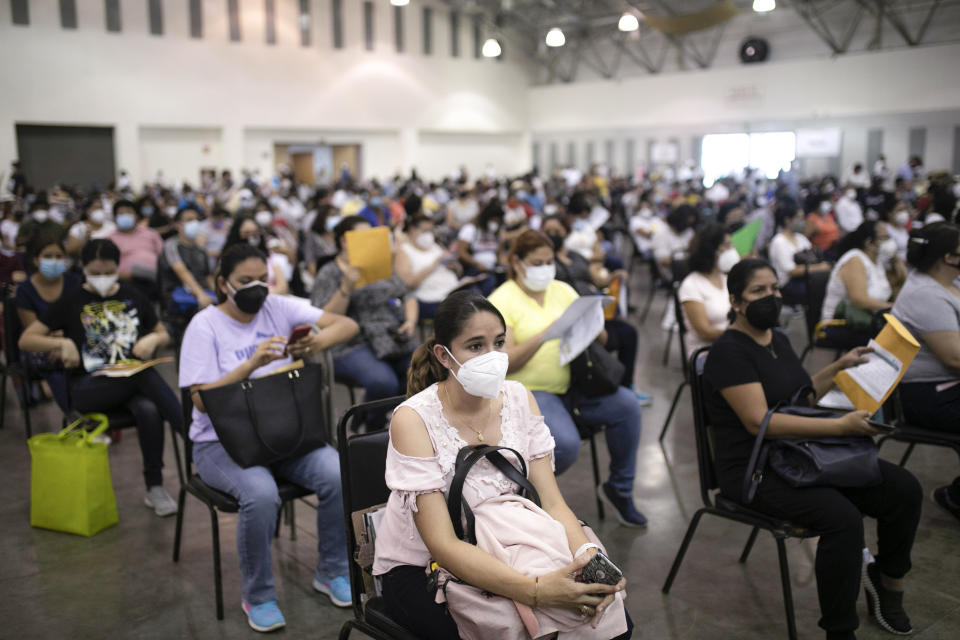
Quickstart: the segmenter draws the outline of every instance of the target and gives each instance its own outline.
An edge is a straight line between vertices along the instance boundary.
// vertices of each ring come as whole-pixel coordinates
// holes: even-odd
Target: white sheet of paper
[[[610,219],[610,212],[606,208],[596,205],[591,210],[588,217],[588,222],[594,230],[598,230]]]
[[[895,385],[903,367],[903,363],[896,357],[873,340],[870,340],[868,346],[874,349],[873,353],[866,354],[867,363],[845,370],[855,382],[877,402],[881,402],[886,393]]]
[[[602,331],[604,326],[603,306],[614,300],[607,296],[596,295],[577,298],[566,310],[562,316],[553,324],[543,340],[560,339],[560,365],[567,365],[590,345]]]
[[[837,387],[835,386],[822,397],[817,403],[817,407],[840,410],[855,410],[855,407],[848,397]]]

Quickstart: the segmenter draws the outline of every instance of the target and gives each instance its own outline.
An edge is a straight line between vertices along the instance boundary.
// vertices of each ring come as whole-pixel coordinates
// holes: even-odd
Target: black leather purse
[[[799,404],[801,398],[808,396],[813,390],[805,386],[794,395],[789,405],[778,404],[766,413],[757,435],[743,482],[743,505],[752,503],[767,466],[793,487],[827,486],[838,487],[865,487],[879,485],[882,481],[878,461],[878,451],[875,441],[869,436],[828,436],[805,439],[780,439],[765,441],[764,437],[773,414],[777,413],[814,418],[834,418],[842,415],[832,410],[806,406]]]
[[[200,391],[203,404],[223,447],[235,462],[245,468],[253,466],[266,466],[285,459],[299,457],[327,444],[331,439],[324,403],[328,396],[322,365],[310,365],[305,367],[256,379],[246,380],[229,385]]]
[[[625,371],[624,365],[598,342],[594,341],[588,348],[570,363],[571,381],[571,388],[588,397],[595,397],[609,395],[615,392],[619,387]]]

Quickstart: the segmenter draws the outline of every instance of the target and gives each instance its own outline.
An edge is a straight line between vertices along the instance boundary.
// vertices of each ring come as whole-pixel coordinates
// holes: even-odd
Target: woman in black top
[[[821,612],[820,626],[826,630],[828,639],[852,639],[858,624],[856,608],[863,558],[863,514],[877,518],[879,547],[875,562],[866,566],[864,583],[871,615],[887,630],[904,635],[912,630],[902,606],[903,578],[910,568],[910,553],[919,520],[922,490],[911,472],[880,459],[881,485],[867,488],[792,487],[772,471],[765,474],[750,508],[804,527],[820,535],[815,566]],[[774,331],[782,304],[776,275],[769,263],[751,258],[738,263],[727,276],[731,303],[731,327],[713,343],[704,368],[706,409],[713,429],[717,469],[722,494],[741,501],[743,480],[754,440],[768,408],[780,402],[789,402],[794,393],[809,384],[819,398],[829,389],[838,370],[861,363],[865,348],[855,349],[811,377],[804,370],[785,333]],[[854,411],[835,419],[818,419],[775,414],[768,425],[767,438],[796,438],[835,435],[873,435],[877,433],[867,422],[867,411]]]
[[[128,377],[111,378],[92,375],[98,370],[126,359],[149,360],[157,349],[168,344],[169,336],[150,303],[132,284],[118,281],[119,249],[111,240],[94,238],[84,246],[81,256],[86,283],[63,295],[48,307],[22,335],[18,345],[23,350],[50,354],[62,362],[70,378],[69,408],[84,412],[102,412],[124,408],[134,415],[144,464],[144,476],[147,492],[144,503],[163,517],[177,512],[177,504],[162,487],[162,474],[164,443],[163,421],[169,422],[176,430],[182,427],[181,407],[176,396],[154,367]],[[52,337],[54,331],[62,331],[65,337]]]

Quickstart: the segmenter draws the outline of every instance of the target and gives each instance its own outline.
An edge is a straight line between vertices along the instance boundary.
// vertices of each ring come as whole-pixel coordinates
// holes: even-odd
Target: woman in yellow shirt
[[[508,379],[517,380],[533,392],[555,441],[555,470],[559,475],[575,462],[580,444],[580,436],[572,417],[573,410],[577,410],[581,422],[586,425],[606,425],[605,433],[611,459],[609,480],[597,488],[600,498],[615,509],[621,524],[643,528],[648,520],[634,506],[632,498],[641,423],[641,408],[634,393],[622,386],[608,396],[588,397],[571,388],[570,366],[561,365],[558,340],[543,340],[549,328],[578,296],[572,287],[555,279],[555,257],[552,241],[542,232],[527,230],[516,239],[509,255],[510,279],[494,291],[489,298],[504,317],[507,326],[505,350],[509,357]]]

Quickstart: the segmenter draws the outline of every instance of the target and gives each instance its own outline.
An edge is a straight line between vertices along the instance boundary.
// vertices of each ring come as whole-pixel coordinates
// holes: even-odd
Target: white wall
[[[165,182],[179,184],[185,181],[195,185],[199,183],[200,169],[218,169],[224,166],[225,161],[220,128],[150,127],[140,127],[138,134],[140,145],[140,171],[144,177],[152,179],[162,170]]]
[[[136,181],[163,167],[165,175],[195,175],[197,160],[165,152],[158,161],[151,156],[157,142],[142,134],[162,127],[171,131],[220,130],[220,161],[235,171],[254,161],[272,171],[272,142],[314,142],[319,138],[364,143],[364,167],[367,177],[411,169],[418,158],[418,131],[468,133],[487,144],[500,145],[498,172],[517,172],[527,168],[526,145],[519,146],[526,123],[526,70],[518,63],[474,59],[466,21],[462,20],[461,57],[450,58],[448,14],[441,5],[434,6],[434,55],[422,56],[420,29],[422,3],[412,4],[406,12],[406,53],[395,53],[393,15],[389,0],[376,0],[375,48],[372,53],[363,48],[362,2],[345,1],[345,49],[332,49],[329,0],[312,1],[313,44],[306,49],[299,44],[297,0],[276,0],[278,45],[265,45],[263,2],[242,2],[242,43],[229,42],[225,0],[204,0],[204,38],[189,39],[185,2],[164,1],[164,36],[149,35],[145,3],[123,3],[123,33],[105,33],[102,2],[78,2],[79,29],[61,30],[57,0],[31,0],[29,27],[12,26],[9,11],[0,11],[0,58],[21,63],[5,65],[1,82],[7,99],[0,100],[0,158],[16,158],[15,123],[114,125],[117,167],[127,169]],[[460,155],[448,148],[449,156],[436,164],[455,167]],[[176,133],[184,149],[194,142]],[[261,156],[269,145],[271,157]]]
[[[927,127],[926,166],[930,168],[951,168],[953,127],[960,125],[960,44],[780,63],[642,77],[618,82],[592,82],[530,88],[528,117],[534,141],[540,143],[542,164],[549,167],[549,144],[558,143],[561,163],[566,159],[566,144],[572,140],[577,146],[578,165],[585,166],[585,145],[594,140],[598,159],[603,161],[603,140],[615,140],[614,168],[623,170],[626,139],[634,138],[637,155],[645,163],[648,141],[678,139],[681,161],[691,156],[693,137],[709,133],[840,127],[844,132],[842,166],[866,160],[867,130],[877,128],[884,130],[884,152],[891,164],[906,160],[910,127]]]

